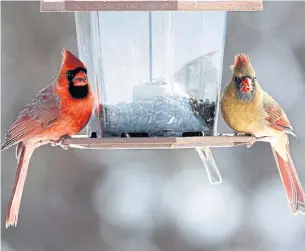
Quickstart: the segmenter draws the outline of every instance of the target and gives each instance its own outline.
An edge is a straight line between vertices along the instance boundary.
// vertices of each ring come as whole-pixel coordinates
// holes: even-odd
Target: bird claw
[[[254,137],[255,139],[255,141],[252,141],[245,144],[246,147],[249,148],[256,142],[258,141],[269,142],[270,142],[270,138],[272,137],[267,136],[257,137],[253,134],[241,133],[237,133],[239,132],[234,131],[234,135],[237,136],[245,136]]]
[[[269,136],[256,137],[255,135],[250,135],[256,139],[256,141],[247,143],[246,146],[248,148],[250,148],[254,143],[258,141],[269,142],[270,138]]]
[[[237,136],[244,136],[254,137],[257,139],[259,138],[255,137],[255,135],[244,133],[242,133],[234,132],[234,135]],[[253,142],[249,142],[244,145],[248,148],[250,148],[255,142],[255,141]]]
[[[234,131],[234,135],[237,136],[246,136],[255,137],[253,134],[241,133]]]
[[[245,135],[247,134],[243,133],[234,132],[234,136],[247,136]]]
[[[247,146],[245,147],[249,148],[256,142],[250,142],[244,145]]]
[[[70,136],[66,135],[62,136],[59,140],[55,141],[51,141],[50,143],[52,147],[56,146],[60,146],[61,147],[65,150],[68,150],[69,149],[69,145],[67,145],[63,144],[63,141],[69,138],[71,138]]]
[[[61,149],[68,150],[69,148],[69,146],[67,145],[59,145],[63,148]]]

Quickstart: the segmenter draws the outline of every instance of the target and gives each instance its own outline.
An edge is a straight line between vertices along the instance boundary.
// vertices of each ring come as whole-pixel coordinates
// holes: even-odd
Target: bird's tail
[[[12,193],[11,200],[8,209],[8,214],[6,220],[6,227],[12,226],[16,226],[17,224],[19,211],[21,200],[22,195],[28,168],[30,159],[32,155],[35,148],[35,146],[31,145],[22,144],[22,145],[18,144],[17,147],[18,164],[16,174],[15,182],[14,187]]]
[[[286,148],[286,152],[287,160],[284,160],[276,150],[272,146],[272,149],[277,165],[281,178],[284,188],[289,205],[292,214],[305,214],[305,195],[301,184],[294,164],[290,153],[289,146],[287,143]]]

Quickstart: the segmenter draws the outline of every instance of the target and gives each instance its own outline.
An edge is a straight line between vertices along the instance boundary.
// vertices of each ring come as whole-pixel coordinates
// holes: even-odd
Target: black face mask
[[[84,72],[87,76],[87,71],[85,68],[81,67],[78,67],[72,70],[68,70],[66,74],[67,79],[69,82],[69,92],[74,99],[82,99],[87,97],[89,92],[89,88],[88,85],[80,86],[74,86],[73,80],[76,75],[80,72]]]

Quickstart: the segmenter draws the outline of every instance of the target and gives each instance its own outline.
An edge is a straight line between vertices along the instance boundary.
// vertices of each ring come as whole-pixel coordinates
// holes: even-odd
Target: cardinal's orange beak
[[[88,84],[88,80],[86,74],[83,72],[78,72],[80,73],[76,74],[72,81],[73,81],[74,86],[84,86]]]
[[[251,81],[250,79],[246,77],[246,78],[243,79],[241,83],[241,86],[240,91],[246,93],[251,91],[252,89]]]

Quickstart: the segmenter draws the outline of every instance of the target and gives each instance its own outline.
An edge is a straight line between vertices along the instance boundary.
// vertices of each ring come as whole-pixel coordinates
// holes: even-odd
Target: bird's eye
[[[239,77],[235,76],[234,80],[235,80],[236,83],[239,83],[243,80]]]
[[[73,78],[73,74],[69,69],[66,74],[66,75],[68,79],[72,79]]]

